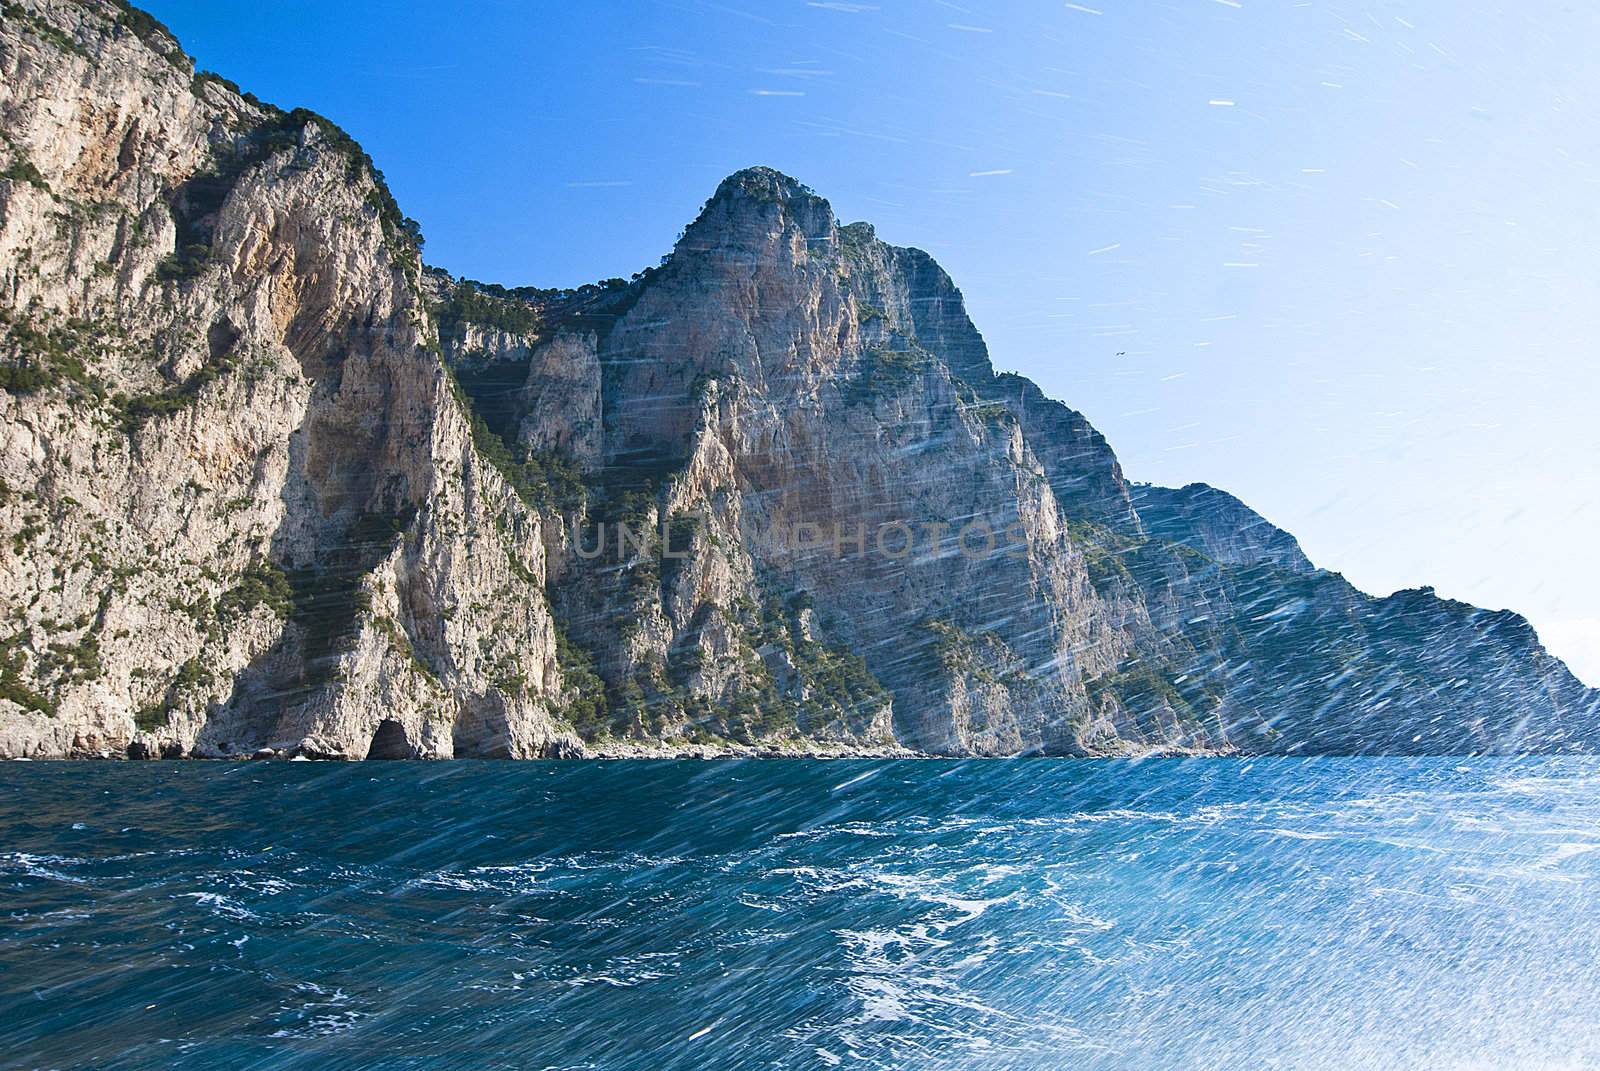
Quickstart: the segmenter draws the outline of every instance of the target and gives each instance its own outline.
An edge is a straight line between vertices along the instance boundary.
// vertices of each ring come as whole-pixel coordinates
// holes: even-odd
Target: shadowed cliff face
[[[526,756],[690,747],[816,752],[908,749],[941,754],[1103,754],[1145,750],[1442,752],[1591,749],[1597,700],[1545,653],[1524,621],[1411,592],[1375,601],[1307,561],[1293,539],[1220,490],[1129,486],[1110,447],[1088,421],[1017,375],[997,376],[953,282],[925,253],[879,243],[868,224],[840,225],[826,201],[780,173],[756,167],[725,179],[662,267],[575,291],[508,290],[421,268],[415,236],[365,155],[327,119],[265,106],[214,77],[194,78],[179,47],[154,24],[121,22],[115,5],[35,0],[0,28],[0,122],[7,178],[0,179],[0,429],[0,754]]]

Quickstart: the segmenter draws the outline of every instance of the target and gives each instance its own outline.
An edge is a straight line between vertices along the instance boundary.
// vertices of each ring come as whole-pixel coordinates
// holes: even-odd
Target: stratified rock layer
[[[327,119],[266,106],[192,64],[160,25],[111,2],[8,2],[0,36],[0,376],[0,755],[559,756],[741,748],[752,753],[1113,754],[1139,751],[1490,752],[1592,749],[1597,703],[1519,619],[1412,592],[1374,600],[1308,562],[1293,539],[1220,490],[1132,486],[1089,421],[1018,376],[996,375],[952,281],[924,252],[888,246],[788,177],[757,167],[725,180],[662,267],[575,291],[504,290],[422,268],[416,237],[365,154]]]

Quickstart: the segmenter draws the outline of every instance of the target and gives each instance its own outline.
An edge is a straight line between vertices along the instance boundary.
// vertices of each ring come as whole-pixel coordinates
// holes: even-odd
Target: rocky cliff
[[[1543,650],[1524,620],[1410,592],[1375,600],[1308,562],[1293,539],[1220,490],[1131,486],[1104,438],[1081,416],[1018,376],[996,375],[953,282],[924,252],[887,245],[791,178],[757,167],[725,180],[661,267],[573,291],[503,288],[423,267],[417,225],[402,215],[370,159],[328,119],[269,106],[193,64],[159,23],[110,0],[7,0],[0,46],[0,755],[522,757],[742,748],[775,753],[1443,752],[1585,750],[1595,746],[1597,698]]]

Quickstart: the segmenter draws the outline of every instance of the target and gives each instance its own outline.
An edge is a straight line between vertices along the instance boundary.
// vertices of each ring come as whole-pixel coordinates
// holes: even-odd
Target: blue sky
[[[150,0],[198,60],[275,103],[320,110],[364,142],[427,237],[427,260],[461,274],[510,284],[573,285],[654,264],[725,173],[761,162],[795,175],[829,198],[842,220],[870,219],[887,241],[929,249],[958,281],[999,368],[1020,370],[1090,417],[1111,439],[1132,478],[1173,485],[1200,479],[1227,488],[1297,535],[1314,560],[1376,593],[1431,583],[1444,595],[1527,613],[1552,649],[1600,685],[1600,574],[1592,562],[1600,505],[1595,426],[1600,394],[1592,356],[1600,325],[1594,266],[1600,245],[1600,9],[1576,1],[1505,4],[1299,0],[1037,3],[672,0],[626,4],[279,2],[268,5]]]

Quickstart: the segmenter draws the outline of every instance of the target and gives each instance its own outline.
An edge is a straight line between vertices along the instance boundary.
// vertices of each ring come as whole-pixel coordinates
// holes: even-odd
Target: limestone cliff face
[[[1520,621],[1410,592],[1375,601],[1307,562],[1294,540],[1219,490],[1134,487],[1089,421],[1018,376],[997,376],[953,282],[925,253],[886,245],[790,178],[756,167],[725,180],[661,268],[573,291],[516,290],[455,279],[421,265],[416,237],[366,156],[327,119],[268,107],[192,65],[162,28],[118,3],[8,2],[0,32],[0,329],[0,755],[534,756],[741,747],[770,752],[1044,753],[1551,750],[1593,747],[1596,703]]]
[[[416,246],[369,160],[329,122],[260,105],[215,78],[192,78],[188,60],[161,28],[112,3],[8,4],[0,36],[0,122],[9,177],[0,181],[0,290],[6,353],[0,512],[8,540],[0,583],[4,699],[0,699],[0,754],[241,754],[263,748],[362,757],[384,724],[389,750],[418,755],[536,755],[577,745],[549,708],[562,689],[552,620],[544,599],[544,523],[473,450],[469,427],[431,345]]]
[[[1145,529],[1155,539],[1193,549],[1216,562],[1236,566],[1271,565],[1292,572],[1312,572],[1316,570],[1292,535],[1274,526],[1231,494],[1205,484],[1193,484],[1177,489],[1138,484],[1133,490],[1133,500]]]

